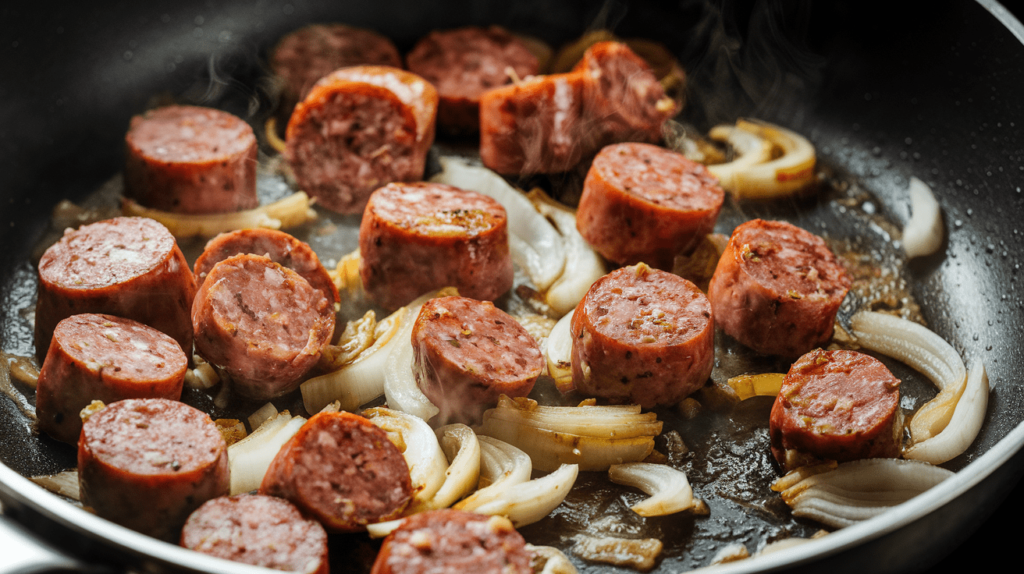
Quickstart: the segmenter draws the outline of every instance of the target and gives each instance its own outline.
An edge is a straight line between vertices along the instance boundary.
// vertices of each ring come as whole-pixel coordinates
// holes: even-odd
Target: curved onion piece
[[[770,142],[782,152],[782,156],[767,162],[756,164],[735,172],[731,179],[734,188],[730,190],[736,197],[763,199],[783,197],[801,190],[814,183],[816,158],[814,147],[806,138],[792,131],[765,122],[741,119],[737,121],[736,127],[754,134]]]
[[[340,294],[347,292],[350,298],[357,298],[364,294],[363,286],[359,270],[361,263],[361,254],[359,248],[345,255],[339,260],[334,270],[327,270]]]
[[[953,475],[952,471],[919,461],[880,458],[859,460],[840,464],[835,470],[815,474],[782,488],[773,485],[773,490],[781,490],[782,499],[792,508],[793,515],[812,519],[832,527],[841,528],[875,516],[925,491]],[[779,482],[787,481],[785,476]]]
[[[987,408],[989,385],[987,374],[983,363],[979,360],[972,367],[967,378],[966,385],[954,408],[953,414],[947,425],[937,434],[928,439],[916,443],[907,448],[904,453],[904,458],[919,460],[933,464],[939,464],[949,461],[965,452],[980,431]]]
[[[610,537],[595,537],[580,534],[574,537],[575,543],[573,554],[586,560],[628,567],[642,571],[648,571],[652,569],[663,548],[663,543],[655,538],[629,539]]]
[[[531,566],[535,574],[578,574],[578,571],[565,554],[553,547],[547,546],[535,546],[527,543],[526,548],[532,555]]]
[[[319,366],[327,370],[336,370],[352,362],[374,342],[374,333],[376,325],[376,313],[370,309],[361,318],[348,321],[343,332],[340,336],[337,344],[325,344],[321,349],[321,356],[319,360]]]
[[[506,209],[513,258],[526,272],[539,291],[546,291],[561,274],[566,262],[565,250],[561,236],[548,221],[535,210],[530,201],[519,191],[508,184],[504,178],[492,171],[482,167],[472,166],[459,159],[440,157],[442,172],[432,177],[430,181],[442,183],[488,195],[499,202]]]
[[[33,476],[28,479],[50,492],[76,501],[80,501],[80,484],[77,470],[68,470],[56,474]]]
[[[286,142],[277,135],[276,117],[271,117],[266,120],[264,127],[264,133],[267,142],[276,152],[283,154],[286,148]]]
[[[553,223],[563,239],[565,248],[565,266],[558,278],[547,290],[544,294],[545,301],[559,317],[571,312],[586,294],[593,282],[606,274],[606,266],[604,261],[582,237],[576,226],[576,212],[551,198],[538,187],[526,194],[537,211]]]
[[[523,451],[505,442],[486,436],[478,436],[480,451],[480,490],[456,504],[454,508],[471,512],[480,506],[500,498],[509,487],[529,481],[532,473],[532,463],[530,457]]]
[[[709,133],[709,139],[729,144],[737,155],[732,161],[720,164],[708,165],[707,169],[718,178],[723,188],[732,192],[736,192],[737,186],[736,178],[738,173],[755,165],[767,162],[771,159],[772,146],[770,142],[750,131],[727,125],[720,125],[713,127]]]
[[[558,390],[562,393],[567,393],[575,389],[572,377],[571,359],[572,341],[570,326],[574,313],[570,312],[562,317],[556,324],[549,335],[543,350],[545,357],[549,374],[553,379]]]
[[[499,497],[474,509],[476,513],[507,516],[516,528],[534,523],[545,517],[561,503],[572,487],[578,475],[579,467],[573,464],[560,466],[556,471],[545,476],[508,487]]]
[[[384,369],[391,350],[397,346],[398,340],[397,336],[410,313],[408,308],[403,307],[397,310],[382,321],[375,324],[369,336],[373,343],[349,356],[346,363],[337,370],[305,381],[300,386],[304,406],[309,413],[317,413],[330,403],[338,401],[340,409],[351,412],[384,394]]]
[[[287,411],[283,411],[265,422],[245,438],[228,447],[228,457],[230,472],[230,491],[232,495],[249,492],[258,488],[273,459],[281,448],[299,429],[307,420],[302,417],[292,417]]]
[[[930,255],[940,248],[943,240],[944,233],[940,207],[931,189],[922,181],[915,177],[911,177],[908,191],[910,196],[912,215],[903,232],[902,242],[904,250],[908,258]]]
[[[371,538],[375,539],[384,538],[400,526],[404,518],[401,518],[383,522],[367,524],[366,527],[367,532]]]
[[[146,217],[162,223],[178,240],[197,236],[211,237],[221,233],[242,229],[258,228],[281,229],[295,227],[316,219],[316,213],[312,208],[312,201],[305,192],[299,191],[278,201],[254,209],[230,213],[208,214],[180,214],[145,208],[129,198],[122,198],[122,215]]]
[[[364,410],[362,415],[386,432],[402,453],[408,465],[414,493],[413,500],[407,509],[405,514],[413,514],[427,509],[427,505],[444,483],[448,466],[448,462],[433,430],[423,419],[403,412],[381,407]]]
[[[423,506],[422,510],[446,508],[475,490],[479,480],[480,472],[481,448],[476,435],[471,428],[463,424],[451,424],[437,429],[435,433],[442,449],[449,463],[443,484],[434,496]]]
[[[503,395],[499,399],[496,408],[488,410],[484,417],[547,430],[553,432],[612,439],[616,439],[657,436],[662,431],[663,423],[657,420],[657,414],[653,412],[642,413],[639,405],[598,406],[581,404],[575,407],[563,407],[539,405],[535,400],[524,397],[511,398]]]
[[[186,372],[184,383],[191,388],[203,390],[211,388],[221,380],[213,366],[208,363],[196,361],[196,366],[192,369],[188,369]]]
[[[736,542],[725,546],[719,549],[710,561],[710,565],[719,565],[746,559],[750,557],[749,551],[743,543]]]
[[[859,312],[851,318],[852,333],[862,347],[896,358],[924,374],[940,389],[940,393],[916,412],[909,424],[912,444],[925,440],[941,432],[948,423],[966,382],[966,369],[962,360],[949,343],[927,328],[911,321],[890,315],[873,312]]]
[[[777,396],[785,375],[784,373],[765,373],[753,375],[746,374],[730,378],[727,383],[741,400],[744,400],[756,396]]]
[[[277,409],[272,402],[268,402],[251,414],[247,419],[250,428],[256,430],[269,420],[277,416],[279,413]]]
[[[612,465],[609,469],[609,477],[612,482],[641,489],[651,497],[631,507],[633,511],[644,517],[668,515],[686,510],[692,507],[694,503],[693,492],[685,473],[665,465],[639,462],[617,465]]]

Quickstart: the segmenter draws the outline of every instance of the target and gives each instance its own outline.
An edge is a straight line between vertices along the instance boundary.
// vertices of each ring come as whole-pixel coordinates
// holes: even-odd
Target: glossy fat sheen
[[[35,329],[35,344],[38,358],[44,358],[56,325],[68,316],[84,313],[103,313],[136,320],[171,336],[188,355],[192,349],[192,329],[190,311],[196,292],[195,280],[186,260],[169,231],[161,224],[150,219],[121,217],[83,226],[77,230],[68,230],[62,238],[45,252],[39,263],[39,282]]]
[[[488,28],[468,27],[443,31],[435,31],[418,41],[406,57],[408,69],[430,82],[437,88],[440,98],[437,123],[447,131],[455,133],[472,133],[479,130],[479,105],[481,93],[513,82],[506,69],[511,67],[519,78],[535,75],[539,67],[537,59],[522,42],[500,27],[492,26]]]
[[[186,548],[221,558],[271,569],[308,574],[329,574],[327,534],[318,522],[305,518],[294,505],[281,498],[260,495],[242,494],[228,497],[221,497],[208,501],[191,514],[183,528],[180,544]]]
[[[543,356],[535,340],[515,319],[490,303],[462,297],[445,297],[428,300],[422,307],[413,326],[412,339],[414,354],[413,372],[418,385],[430,401],[441,410],[440,420],[477,421],[484,410],[495,405],[501,394],[513,397],[527,396],[544,367]]]
[[[161,398],[175,400],[180,398],[188,360],[185,354],[172,338],[150,327],[131,320],[100,314],[81,314],[64,319],[56,327],[52,341],[40,371],[36,393],[36,408],[39,428],[55,439],[76,445],[82,428],[80,412],[94,400],[110,403],[129,398]]]
[[[268,399],[294,390],[320,357],[322,346],[330,341],[335,323],[334,308],[321,291],[315,289],[297,273],[261,256],[245,254],[231,257],[214,266],[196,296],[192,311],[197,352],[209,362],[222,368],[231,376],[233,388],[245,396],[258,400]]]
[[[843,267],[821,238],[786,222],[755,219],[739,226],[734,231],[712,277],[708,293],[718,325],[729,335],[759,353],[795,358],[827,342],[832,336],[836,314],[852,282]]]
[[[455,286],[461,295],[480,300],[494,300],[512,287],[514,272],[509,247],[506,212],[500,204],[488,196],[442,184],[413,183],[388,185],[374,192],[368,204],[360,225],[359,241],[361,258],[360,273],[365,290],[373,300],[386,309],[396,309],[429,291],[447,286]]]
[[[531,552],[526,548],[525,541],[507,520],[502,522],[496,517],[449,509],[444,509],[420,513],[409,517],[385,539],[370,574],[427,574],[469,572],[476,574],[531,574]]]
[[[311,286],[321,291],[333,303],[340,301],[337,288],[316,254],[308,244],[282,231],[260,228],[238,230],[221,234],[209,241],[195,263],[193,272],[200,287],[207,275],[217,263],[234,255],[241,254],[265,255],[275,262],[296,272],[309,282]]]
[[[148,535],[168,541],[177,541],[187,516],[207,500],[229,494],[229,482],[227,448],[219,430],[207,414],[182,403],[164,399],[130,399],[111,404],[89,418],[84,425],[78,447],[78,470],[83,504],[92,507],[99,516]]]
[[[357,66],[337,70],[319,81],[294,111],[288,124],[285,157],[292,169],[300,188],[316,198],[324,207],[340,213],[361,213],[372,191],[385,184],[397,181],[417,181],[423,178],[427,152],[433,142],[438,101],[436,89],[420,77],[400,69],[383,66]]]
[[[398,517],[411,500],[412,490],[409,469],[401,452],[387,437],[386,433],[365,418],[346,412],[316,414],[285,444],[274,459],[263,480],[259,493],[285,498],[333,532],[353,532],[363,530],[367,524],[390,520]]]
[[[675,255],[689,253],[704,236],[712,232],[724,200],[724,192],[716,179],[701,165],[673,151],[652,145],[639,143],[622,143],[606,146],[596,156],[585,181],[577,215],[577,226],[584,239],[605,258],[621,264],[634,264],[642,261],[660,269],[671,270]]]
[[[577,307],[570,326],[572,337],[572,371],[575,388],[585,395],[638,404],[646,408],[676,403],[703,385],[710,375],[714,364],[714,320],[710,303],[701,291],[689,281],[670,273],[639,265],[614,271],[595,282]]]
[[[827,351],[817,349],[804,355],[793,364],[783,381],[770,415],[770,439],[773,454],[782,467],[788,470],[786,450],[797,450],[797,459],[805,461],[836,460],[840,462],[864,458],[895,457],[900,456],[902,427],[899,414],[899,380],[879,361],[868,355],[847,350]]]
[[[258,203],[256,191],[257,141],[251,127],[241,119],[224,111],[194,106],[167,106],[133,117],[125,139],[127,154],[124,176],[126,196],[134,199],[144,206],[165,211],[190,214],[232,212],[256,207]]]

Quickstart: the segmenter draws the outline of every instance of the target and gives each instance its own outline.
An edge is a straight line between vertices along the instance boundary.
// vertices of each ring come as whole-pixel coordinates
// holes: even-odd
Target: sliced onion
[[[753,375],[741,375],[728,379],[727,383],[733,390],[741,401],[756,396],[777,396],[786,374],[780,373],[764,373]]]
[[[231,495],[253,491],[259,487],[268,468],[281,448],[299,429],[307,421],[302,417],[292,417],[288,411],[283,411],[276,416],[268,420],[248,436],[228,447],[228,456],[230,472]]]
[[[479,440],[471,428],[463,424],[452,424],[437,429],[435,433],[449,463],[445,476],[444,484],[427,504],[425,509],[447,508],[475,490],[479,481],[481,460],[481,450]]]
[[[643,413],[639,405],[622,405],[606,406],[584,405],[573,407],[563,407],[539,405],[535,400],[524,397],[511,398],[503,395],[499,399],[496,408],[488,410],[486,416],[513,424],[519,424],[561,433],[615,439],[643,437],[654,437],[661,433],[663,423],[657,420],[657,414],[653,412]]]
[[[578,574],[578,571],[565,554],[553,547],[547,546],[535,546],[527,543],[526,548],[532,555],[531,564],[534,574]]]
[[[553,223],[562,237],[565,247],[565,266],[558,278],[544,293],[545,301],[558,316],[571,312],[585,295],[594,282],[606,274],[607,270],[604,260],[590,246],[583,238],[576,227],[576,212],[551,198],[538,187],[526,194],[537,211]]]
[[[556,324],[550,334],[543,349],[546,360],[549,375],[553,379],[558,390],[564,394],[574,390],[575,386],[572,377],[571,358],[572,346],[571,323],[574,313],[570,312],[562,317]]]
[[[647,571],[653,568],[655,563],[663,548],[663,544],[660,540],[652,538],[642,539],[626,539],[610,537],[595,537],[584,535],[578,535],[574,537],[576,543],[573,549],[574,554],[586,560],[633,568],[642,571]]]
[[[788,487],[773,485],[773,490],[780,491],[783,499],[791,508],[794,516],[812,519],[835,528],[840,528],[868,519],[912,498],[955,474],[951,471],[920,461],[878,458],[853,461],[841,464],[834,470],[816,474],[795,482],[788,481]]]
[[[366,410],[362,414],[377,426],[388,432],[389,436],[403,454],[409,469],[414,496],[405,514],[412,514],[428,509],[428,504],[444,483],[448,466],[448,462],[433,430],[423,419],[400,411],[379,407]]]
[[[631,507],[633,511],[644,517],[668,515],[690,509],[694,504],[693,491],[684,473],[666,465],[640,462],[617,465],[612,465],[609,469],[609,477],[612,482],[641,489],[651,497]]]
[[[35,389],[38,383],[39,367],[35,362],[34,358],[5,353],[0,350],[0,360],[4,361],[4,366],[0,368],[6,367],[9,371],[12,378],[29,387]]]
[[[529,481],[532,473],[532,463],[530,457],[523,451],[503,441],[485,436],[478,436],[480,451],[480,489],[473,494],[456,504],[454,508],[471,512],[480,506],[500,498],[509,487]]]
[[[766,162],[753,165],[735,172],[731,178],[733,187],[730,191],[737,197],[763,199],[783,197],[804,189],[814,183],[816,158],[814,147],[806,138],[790,130],[761,121],[747,120],[737,120],[736,127],[754,134],[770,142],[782,152],[782,156]]]
[[[366,528],[368,533],[371,538],[376,539],[384,538],[389,535],[402,524],[404,518],[400,518],[398,519],[382,522],[366,524]]]
[[[938,434],[909,446],[904,452],[904,458],[919,460],[934,464],[940,464],[951,460],[966,451],[980,431],[986,413],[989,390],[989,383],[984,364],[979,360],[972,367],[967,378],[966,385],[954,408],[954,412],[948,423]]]
[[[571,489],[578,475],[579,467],[574,464],[562,465],[555,471],[545,476],[508,487],[499,497],[474,509],[476,513],[507,516],[516,528],[534,523],[545,517],[560,504]]]
[[[250,428],[254,430],[254,431],[267,421],[277,416],[278,412],[277,408],[270,402],[268,402],[248,417],[248,421]]]
[[[200,236],[209,237],[234,230],[256,228],[284,229],[298,226],[317,219],[316,213],[312,208],[312,201],[306,193],[300,191],[273,203],[249,210],[222,214],[179,214],[146,208],[127,198],[122,199],[122,215],[145,217],[156,220],[162,224],[178,239]]]
[[[903,248],[908,258],[930,255],[938,250],[942,243],[944,237],[944,233],[940,207],[931,189],[922,181],[915,177],[911,177],[908,191],[910,196],[912,215],[910,220],[904,229],[902,239]]]
[[[185,384],[192,388],[203,390],[211,388],[220,381],[219,376],[213,366],[208,363],[198,363],[194,369],[187,369],[185,377]]]
[[[352,362],[375,341],[374,334],[377,322],[375,311],[369,310],[359,319],[348,321],[336,344],[327,344],[322,347],[319,363],[321,368],[332,370],[338,369]]]
[[[749,552],[745,545],[737,542],[725,546],[719,549],[711,560],[710,565],[716,565],[728,563],[746,559],[750,557]]]
[[[333,272],[329,272],[334,282],[340,293],[347,292],[350,298],[357,298],[364,294],[362,281],[359,271],[361,263],[361,258],[360,249],[356,250],[343,256],[338,262]]]
[[[911,444],[925,440],[941,432],[948,424],[966,382],[966,369],[962,360],[949,343],[924,326],[896,316],[873,312],[859,312],[851,318],[852,333],[862,347],[896,358],[924,374],[940,389],[940,394],[920,408],[910,421]]]
[[[727,125],[720,125],[711,129],[708,135],[710,139],[729,144],[737,155],[733,160],[727,163],[717,164],[707,166],[708,170],[719,179],[723,189],[733,192],[737,191],[737,173],[758,164],[765,163],[771,159],[772,146],[770,142],[750,131]]]
[[[491,197],[501,203],[507,212],[510,243],[514,260],[526,271],[534,285],[541,291],[546,291],[561,274],[566,262],[565,249],[561,236],[548,221],[535,210],[529,199],[522,193],[508,184],[506,180],[494,172],[482,167],[470,165],[456,158],[440,157],[442,171],[430,180],[477,192]]]
[[[765,555],[784,550],[810,542],[811,542],[811,539],[800,538],[796,537],[792,537],[776,541],[765,545],[761,550],[757,552],[757,556]]]
[[[50,492],[76,501],[80,501],[80,484],[77,470],[68,470],[56,474],[35,476],[30,477],[29,480],[42,487]]]

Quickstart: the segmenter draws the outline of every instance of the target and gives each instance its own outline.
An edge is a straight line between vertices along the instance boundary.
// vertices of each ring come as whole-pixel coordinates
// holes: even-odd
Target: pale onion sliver
[[[272,402],[267,402],[248,417],[248,421],[250,428],[254,430],[254,431],[267,421],[279,415],[278,410]]]
[[[55,494],[61,495],[76,501],[80,501],[80,486],[78,472],[77,470],[68,470],[56,474],[35,476],[30,477],[31,481],[38,485]]]
[[[570,311],[557,322],[548,337],[543,350],[547,365],[549,375],[554,381],[557,389],[564,394],[576,389],[572,377],[571,358],[572,346],[571,323],[574,312]]]
[[[414,494],[414,498],[406,512],[411,514],[428,509],[427,505],[444,484],[448,465],[447,459],[439,444],[433,429],[422,419],[410,414],[387,408],[380,407],[364,410],[363,415],[380,428],[390,433],[399,433],[405,446],[402,452],[408,466]]]
[[[468,497],[457,503],[454,508],[467,511],[471,511],[482,505],[497,499],[510,487],[530,480],[532,472],[532,463],[530,457],[521,450],[500,440],[484,436],[478,436],[481,456],[480,461],[480,484],[484,486]]]
[[[535,574],[578,574],[578,571],[565,554],[553,547],[547,546],[535,546],[527,543],[526,549],[531,552],[533,556],[531,564]]]
[[[292,417],[285,411],[263,425],[244,439],[228,447],[228,454],[230,473],[230,491],[231,495],[249,492],[258,488],[271,463],[284,444],[293,436],[306,421],[303,417]]]
[[[401,525],[404,519],[403,518],[383,522],[367,524],[366,526],[367,532],[371,538],[376,539],[385,538]]]
[[[908,191],[910,196],[912,215],[903,231],[902,242],[907,258],[930,255],[938,250],[942,243],[944,237],[944,233],[940,206],[930,188],[922,181],[915,177],[911,177]]]
[[[546,291],[561,274],[566,262],[565,250],[561,236],[547,220],[537,212],[525,195],[508,184],[501,176],[486,168],[470,165],[456,158],[440,157],[442,171],[430,180],[488,195],[502,204],[507,213],[511,247],[518,263],[526,270],[534,285],[540,291]]]
[[[904,453],[905,458],[924,461],[933,464],[940,464],[951,460],[966,451],[980,431],[986,413],[990,386],[983,362],[979,361],[973,365],[967,378],[967,384],[954,410],[952,417],[946,427],[935,436],[912,445]]]
[[[663,423],[657,420],[657,414],[653,412],[642,413],[634,411],[632,405],[563,407],[539,405],[530,399],[520,397],[512,398],[502,395],[496,407],[485,411],[484,423],[493,418],[555,432],[599,438],[615,439],[634,438],[644,436],[654,437],[661,433]]]
[[[573,464],[561,466],[556,470],[546,476],[511,486],[497,499],[477,507],[473,511],[481,514],[500,515],[506,516],[518,528],[539,521],[560,505],[572,487],[578,475],[579,467]]]
[[[668,515],[686,510],[694,505],[693,491],[684,472],[665,465],[639,462],[619,465],[612,465],[609,469],[609,477],[612,482],[637,488],[647,493],[651,497],[631,507],[633,511],[644,517]]]
[[[122,199],[122,211],[125,216],[146,217],[161,222],[178,240],[197,236],[208,237],[233,230],[255,228],[284,229],[297,226],[316,219],[316,211],[312,209],[312,201],[305,192],[299,191],[276,202],[249,210],[231,213],[205,214],[183,214],[167,212],[144,207],[129,199]]]
[[[782,197],[799,191],[813,182],[815,175],[816,154],[813,145],[804,137],[790,130],[761,121],[739,120],[736,124],[737,128],[753,133],[769,141],[784,151],[781,157],[737,171],[734,176],[735,187],[731,192],[740,197],[764,199]]]
[[[457,423],[438,428],[435,433],[449,463],[443,484],[434,496],[424,505],[424,509],[432,509],[447,508],[475,490],[479,480],[480,470],[481,450],[478,438],[471,428],[463,424]]]
[[[736,174],[740,171],[770,160],[772,147],[770,142],[751,132],[727,125],[720,125],[711,129],[708,135],[710,139],[729,144],[738,155],[732,162],[707,166],[708,170],[718,178],[723,188],[730,191],[736,191]]]

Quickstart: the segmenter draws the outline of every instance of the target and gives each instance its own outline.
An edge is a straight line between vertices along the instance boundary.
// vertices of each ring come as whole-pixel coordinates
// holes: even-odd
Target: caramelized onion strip
[[[229,231],[256,228],[284,229],[298,226],[317,219],[316,213],[312,208],[312,201],[305,192],[299,191],[278,201],[254,209],[230,213],[212,214],[181,214],[146,208],[127,198],[122,199],[122,215],[146,217],[162,223],[178,240],[197,236],[210,237]]]
[[[716,141],[729,144],[736,156],[733,160],[727,163],[708,165],[708,170],[719,179],[723,189],[735,193],[737,189],[737,174],[758,164],[765,163],[771,159],[772,145],[769,141],[750,131],[741,129],[734,126],[720,125],[710,129],[709,138]]]
[[[736,197],[762,199],[784,197],[802,190],[812,185],[815,180],[816,153],[812,144],[804,137],[790,130],[758,120],[741,120],[736,123],[737,128],[754,134],[768,141],[781,151],[782,155],[774,159],[738,170],[730,177],[734,188],[730,190]]]

